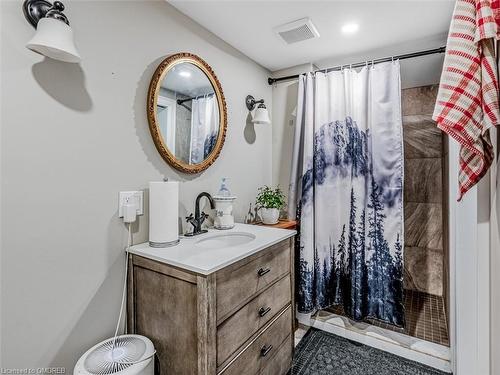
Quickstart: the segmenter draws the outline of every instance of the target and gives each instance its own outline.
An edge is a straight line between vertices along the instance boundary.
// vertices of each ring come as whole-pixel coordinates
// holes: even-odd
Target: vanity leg
[[[216,331],[217,327],[215,305],[216,307],[216,280],[215,273],[205,276],[197,276],[197,292],[198,296],[197,301],[198,319],[197,323],[198,339],[197,343],[198,347],[198,375],[216,375]]]
[[[128,263],[127,286],[127,316],[126,333],[130,334],[135,333],[135,328],[134,324],[135,320],[135,309],[134,286],[134,280],[133,269],[134,271],[133,262],[133,255],[128,253],[127,252],[128,259]]]

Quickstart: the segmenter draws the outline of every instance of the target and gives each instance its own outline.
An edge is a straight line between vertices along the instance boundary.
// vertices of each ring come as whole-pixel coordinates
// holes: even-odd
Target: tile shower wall
[[[191,117],[192,113],[191,109],[187,109],[192,107],[192,101],[188,101],[181,105],[176,105],[176,134],[180,135],[176,137],[176,157],[182,160],[187,163],[189,163],[190,145],[189,141],[191,138]],[[187,95],[177,94],[176,99],[185,99],[189,98]]]
[[[444,139],[443,133],[437,128],[431,118],[438,87],[434,85],[402,90],[403,134],[405,150],[405,184],[404,189],[405,211],[405,288],[440,296],[446,295],[447,287],[447,248],[446,234],[444,230],[446,219],[446,191],[443,187],[445,171],[444,158],[445,154]]]

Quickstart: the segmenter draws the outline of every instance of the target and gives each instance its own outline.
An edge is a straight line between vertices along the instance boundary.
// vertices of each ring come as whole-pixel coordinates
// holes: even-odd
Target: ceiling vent
[[[287,44],[291,44],[310,39],[319,38],[319,33],[316,28],[312,22],[309,18],[304,18],[299,20],[288,23],[274,28],[274,30]]]

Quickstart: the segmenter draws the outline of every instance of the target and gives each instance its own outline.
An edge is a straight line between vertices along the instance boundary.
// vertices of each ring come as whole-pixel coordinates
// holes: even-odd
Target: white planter
[[[279,213],[280,215],[279,209],[275,208],[261,208],[259,212],[263,223],[266,224],[274,224],[278,223],[279,219]]]

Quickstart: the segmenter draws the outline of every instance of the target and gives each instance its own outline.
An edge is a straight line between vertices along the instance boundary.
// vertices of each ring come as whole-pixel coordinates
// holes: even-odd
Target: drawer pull
[[[260,317],[264,317],[265,315],[271,311],[271,307],[267,306],[269,307],[261,307],[258,312],[258,313]]]
[[[261,356],[263,357],[267,356],[268,353],[272,350],[273,346],[271,345],[266,345],[261,348]]]
[[[269,268],[260,268],[258,271],[258,276],[261,277],[270,272],[272,270]]]

